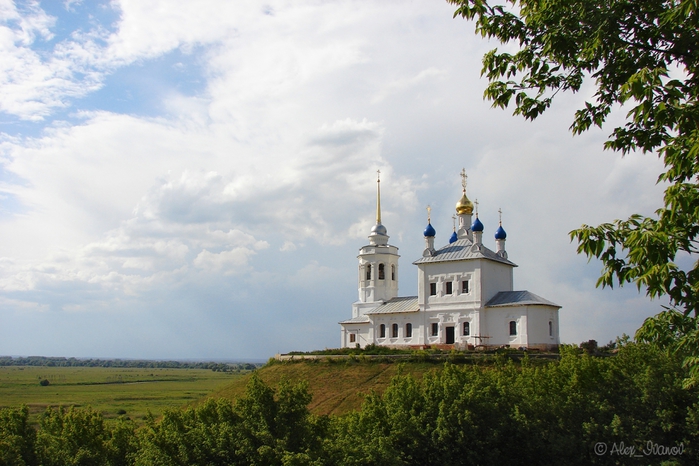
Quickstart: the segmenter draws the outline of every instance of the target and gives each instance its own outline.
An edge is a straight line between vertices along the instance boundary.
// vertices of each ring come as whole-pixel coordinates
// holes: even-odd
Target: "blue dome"
[[[496,231],[494,237],[498,240],[502,240],[506,239],[507,234],[506,233],[502,226],[500,225],[498,229]]]
[[[436,231],[435,230],[432,226],[431,223],[428,223],[428,224],[424,231],[424,236],[427,237],[433,237],[436,235]]]
[[[481,221],[476,217],[471,226],[471,230],[475,232],[482,232],[484,229],[484,227]]]
[[[456,232],[453,232],[449,240],[449,244],[453,243],[458,240],[458,237]]]

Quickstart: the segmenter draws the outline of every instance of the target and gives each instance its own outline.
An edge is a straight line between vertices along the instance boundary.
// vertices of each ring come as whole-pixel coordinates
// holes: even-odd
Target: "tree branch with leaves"
[[[570,129],[575,135],[588,130],[593,126],[602,127],[612,111],[621,107],[629,108],[624,125],[614,128],[604,146],[625,155],[633,151],[657,153],[665,164],[657,182],[666,185],[663,204],[652,217],[637,215],[596,226],[583,225],[570,233],[572,240],[577,240],[579,253],[601,260],[603,267],[597,286],[611,286],[633,283],[651,298],[667,297],[671,305],[654,317],[647,319],[635,337],[684,354],[689,375],[687,385],[699,383],[699,263],[697,259],[699,227],[699,37],[699,0],[507,0],[496,5],[484,0],[447,0],[458,6],[454,15],[475,21],[477,34],[519,47],[515,54],[493,50],[484,55],[482,74],[490,81],[483,95],[497,107],[506,108],[514,101],[514,113],[532,121],[549,108],[557,93],[564,91],[578,92],[585,81],[593,81],[597,89],[592,100],[576,111]],[[683,268],[679,262],[691,264]]]

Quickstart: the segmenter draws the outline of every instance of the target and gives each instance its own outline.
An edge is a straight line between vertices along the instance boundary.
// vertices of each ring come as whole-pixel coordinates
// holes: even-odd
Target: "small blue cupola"
[[[496,231],[494,235],[495,239],[498,240],[502,240],[506,239],[507,235],[505,231],[502,226],[501,224],[498,229]]]
[[[424,236],[427,237],[434,237],[436,234],[436,232],[431,223],[430,224],[429,222],[424,231]]]
[[[454,231],[451,236],[449,240],[449,244],[456,242],[458,240],[458,236],[456,232],[457,231]]]
[[[474,232],[481,232],[485,229],[482,223],[479,219],[477,215],[471,226],[471,230]]]

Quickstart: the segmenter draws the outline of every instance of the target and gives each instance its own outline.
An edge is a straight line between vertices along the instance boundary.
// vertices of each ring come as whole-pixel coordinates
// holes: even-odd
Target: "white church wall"
[[[527,324],[527,319],[525,307],[504,307],[502,308],[489,308],[485,310],[487,317],[487,334],[490,338],[484,340],[484,344],[490,346],[503,346],[508,345],[515,348],[528,345]],[[516,335],[510,335],[510,322],[515,322]]]
[[[420,313],[416,312],[413,312],[404,314],[400,313],[380,315],[372,315],[375,344],[383,346],[415,346],[421,344],[422,334],[421,328],[422,326]],[[393,325],[397,325],[397,336],[394,336],[393,329]],[[412,328],[412,334],[408,337],[408,323]],[[381,337],[381,325],[384,325],[385,332],[383,337]]]
[[[362,348],[371,343],[372,339],[369,324],[357,325],[346,324],[342,326],[341,339],[341,347],[356,347],[357,343]]]
[[[558,313],[557,308],[546,306],[528,306],[528,321],[529,327],[528,331],[529,337],[529,345],[535,347],[542,349],[549,349],[553,346],[556,346],[560,343],[558,329]],[[549,328],[549,321],[551,325]]]
[[[443,304],[442,308],[447,309],[451,306],[462,306],[467,303],[471,303],[477,306],[480,300],[480,288],[478,284],[481,280],[480,269],[477,261],[456,261],[454,262],[442,262],[422,264],[419,266],[418,279],[418,302],[424,305],[426,309],[436,308]],[[431,293],[431,284],[435,284],[436,295]],[[464,292],[464,281],[466,281],[467,292]]]
[[[482,304],[484,304],[500,291],[513,291],[513,267],[508,265],[493,261],[487,260],[480,260],[481,269],[480,279]]]

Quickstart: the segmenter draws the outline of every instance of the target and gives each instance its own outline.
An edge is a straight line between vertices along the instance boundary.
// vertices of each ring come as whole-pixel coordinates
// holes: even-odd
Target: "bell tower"
[[[372,227],[368,237],[369,244],[360,248],[358,258],[358,301],[353,304],[353,318],[361,315],[367,310],[375,307],[397,296],[398,292],[398,248],[388,244],[387,228],[381,224],[380,183],[380,171],[377,171],[377,189],[376,224]]]

